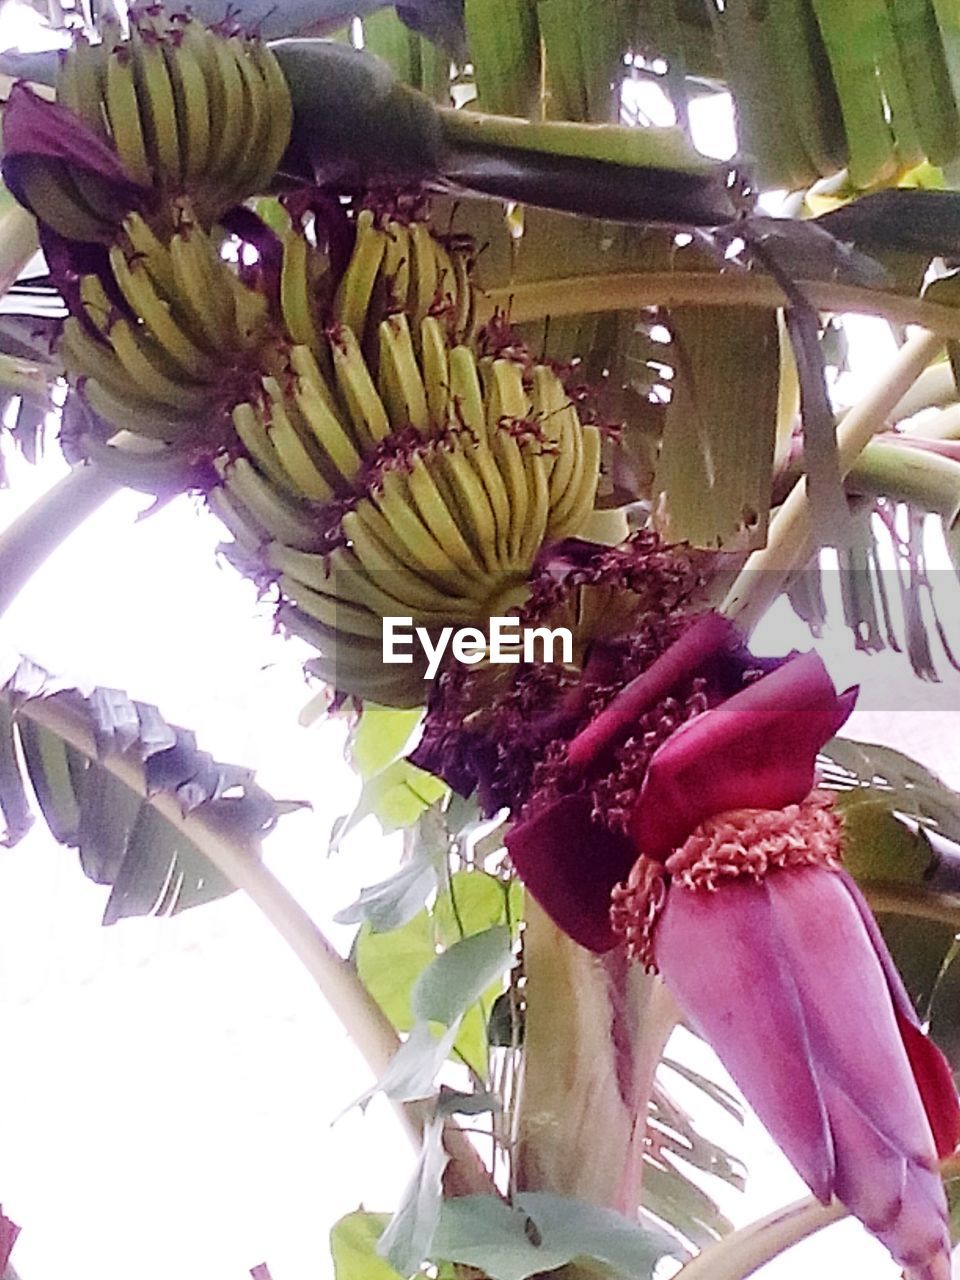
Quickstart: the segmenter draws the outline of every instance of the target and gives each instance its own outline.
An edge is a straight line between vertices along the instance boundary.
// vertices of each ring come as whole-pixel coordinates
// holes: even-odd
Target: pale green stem
[[[598,274],[503,285],[487,291],[478,298],[477,319],[482,324],[498,310],[506,313],[514,324],[542,318],[638,309],[648,306],[672,307],[686,305],[720,306],[745,305],[771,309],[784,307],[789,301],[773,278],[757,273],[732,270],[728,272],[669,271]],[[804,295],[818,311],[880,315],[899,325],[918,325],[940,334],[942,339],[960,339],[960,309],[901,295],[828,282],[799,281]]]
[[[791,573],[807,564],[817,550],[817,540],[811,523],[806,481],[804,477],[794,487],[771,521],[767,545],[751,555],[738,575],[723,604],[722,611],[748,635],[783,589]],[[942,336],[923,332],[908,340],[895,358],[886,376],[844,417],[837,432],[841,476],[846,476],[872,436],[884,427],[892,409],[943,345]]]
[[[676,1007],[660,981],[627,962],[621,950],[601,958],[577,945],[557,928],[528,896],[524,932],[525,1012],[522,1084],[515,1128],[515,1171],[518,1190],[546,1190],[574,1197],[633,1216],[639,1205],[648,1102],[663,1047],[678,1018]]]
[[[704,1250],[678,1272],[678,1280],[744,1280],[766,1264],[803,1239],[847,1216],[848,1211],[836,1200],[825,1206],[811,1197],[790,1205],[736,1231]],[[941,1162],[940,1171],[946,1181],[960,1176],[960,1155],[954,1155]]]
[[[891,423],[897,423],[929,408],[943,408],[956,402],[958,395],[951,364],[943,359],[926,369],[891,411],[890,417]]]
[[[903,436],[943,440],[960,440],[960,403],[942,409],[937,415],[927,417],[913,425],[903,429]]]
[[[177,797],[163,793],[147,796],[142,766],[126,756],[99,756],[93,736],[80,718],[61,703],[40,699],[28,702],[19,712],[59,736],[147,800],[172,826],[197,847],[228,880],[249,896],[308,971],[375,1075],[380,1078],[400,1044],[396,1032],[348,962],[344,960],[288,890],[250,850],[233,842],[199,809],[184,815]],[[457,1194],[488,1193],[495,1188],[476,1150],[454,1122],[445,1124],[445,1145],[451,1158],[449,1188]],[[399,1114],[412,1141],[418,1145],[426,1116],[426,1103],[401,1104]]]
[[[704,1250],[678,1272],[678,1280],[744,1280],[758,1269],[804,1238],[847,1216],[847,1210],[836,1200],[825,1206],[810,1197],[770,1214],[756,1222],[738,1230]]]
[[[80,465],[52,487],[0,534],[0,617],[4,613],[18,593],[52,552],[118,488],[93,465]]]
[[[848,476],[848,489],[858,495],[870,497],[888,497],[894,501],[908,503],[920,510],[941,515],[951,526],[960,511],[960,463],[931,451],[909,448],[888,438],[870,441],[852,467]]]

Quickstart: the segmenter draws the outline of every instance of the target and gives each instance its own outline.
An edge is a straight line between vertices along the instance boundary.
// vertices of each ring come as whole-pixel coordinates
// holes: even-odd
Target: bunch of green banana
[[[271,336],[266,298],[242,284],[220,254],[219,241],[195,225],[184,224],[166,243],[160,240],[139,214],[130,214],[109,254],[113,278],[105,283],[98,275],[86,275],[79,281],[80,313],[66,319],[59,347],[71,383],[82,386],[83,397],[100,417],[119,430],[170,443],[203,444],[210,454],[225,440],[226,411],[245,396],[252,375],[273,363],[277,346]]]
[[[56,81],[58,101],[113,147],[132,181],[154,193],[144,212],[159,226],[169,229],[177,200],[187,196],[191,212],[208,227],[227,209],[269,185],[290,139],[292,112],[289,91],[274,54],[258,40],[220,34],[180,15],[168,20],[141,15],[132,18],[129,39],[115,38],[110,27],[99,45],[78,41],[64,54]],[[91,174],[58,162],[34,164],[24,188],[36,214],[66,237],[83,240],[107,240],[123,212],[109,186]]]
[[[267,385],[264,403],[240,405],[233,416],[249,455],[219,462],[222,485],[210,495],[211,506],[229,528],[246,558],[264,563],[277,576],[283,602],[282,618],[321,650],[315,668],[342,692],[407,706],[424,696],[409,668],[385,667],[382,662],[382,618],[407,615],[426,628],[484,624],[522,601],[535,556],[544,542],[582,531],[593,509],[599,473],[600,437],[597,428],[584,426],[554,370],[512,358],[477,360],[468,346],[445,347],[437,318],[427,316],[421,324],[421,358],[415,356],[405,315],[381,323],[381,379],[390,389],[376,404],[396,406],[395,419],[385,410],[381,422],[418,428],[392,443],[329,518],[323,507],[336,487],[327,435],[329,405],[312,416],[303,403],[302,389]],[[389,342],[397,330],[406,337],[404,360],[394,359]],[[346,432],[338,445],[346,462]]]
[[[393,216],[376,217],[370,209],[362,209],[356,218],[356,240],[350,260],[331,300],[323,292],[327,258],[311,245],[297,226],[284,235],[281,281],[281,301],[285,326],[295,342],[305,344],[321,359],[328,343],[322,316],[328,305],[334,321],[354,334],[371,369],[377,368],[382,320],[402,312],[407,316],[415,344],[419,345],[421,322],[429,315],[441,320],[448,342],[465,342],[471,335],[474,319],[474,292],[469,279],[470,257],[463,249],[449,249],[424,221]]]

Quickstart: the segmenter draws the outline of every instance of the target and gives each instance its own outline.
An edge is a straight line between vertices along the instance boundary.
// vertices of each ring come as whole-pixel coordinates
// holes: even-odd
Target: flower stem
[[[816,552],[817,540],[811,524],[806,482],[804,477],[793,488],[771,522],[767,545],[750,556],[734,582],[721,609],[749,635],[781,591],[793,571],[804,566]],[[908,340],[898,354],[885,378],[846,415],[839,426],[837,435],[841,475],[846,476],[872,436],[883,427],[892,409],[943,346],[942,336],[922,331]]]
[[[75,468],[41,497],[0,534],[0,617],[6,611],[18,593],[47,558],[73,531],[118,488],[93,465],[82,465]]]
[[[117,754],[99,757],[96,742],[85,724],[63,704],[51,699],[31,701],[18,712],[46,727],[146,799],[166,820],[209,859],[217,869],[252,900],[306,968],[375,1075],[381,1076],[400,1044],[396,1032],[348,962],[342,958],[301,905],[248,847],[234,842],[200,809],[184,814],[176,797],[162,792],[148,796],[142,767],[134,760]],[[444,1131],[444,1143],[451,1158],[447,1188],[455,1194],[488,1193],[495,1188],[476,1150],[454,1122],[446,1121]],[[398,1108],[404,1126],[417,1147],[428,1115],[428,1103],[407,1103]]]
[[[894,501],[907,503],[923,511],[940,515],[952,526],[960,510],[960,463],[935,452],[912,448],[897,442],[897,437],[870,440],[848,474],[848,490],[862,496],[890,498]]]

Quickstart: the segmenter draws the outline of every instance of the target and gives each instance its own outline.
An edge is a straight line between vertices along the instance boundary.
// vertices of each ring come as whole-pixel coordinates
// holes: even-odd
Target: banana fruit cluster
[[[529,368],[517,358],[477,360],[468,345],[444,346],[437,319],[428,315],[421,324],[421,354],[389,370],[381,357],[380,379],[392,385],[390,398],[367,391],[365,417],[413,427],[391,452],[385,452],[339,509],[339,521],[330,528],[303,501],[326,482],[301,415],[298,450],[284,422],[279,443],[275,424],[269,431],[270,456],[263,456],[261,436],[255,453],[219,463],[223,483],[209,498],[248,559],[261,560],[278,577],[284,624],[321,650],[312,668],[341,692],[396,705],[416,705],[423,700],[422,668],[382,664],[382,618],[405,615],[426,628],[473,625],[483,628],[489,617],[509,611],[524,599],[533,562],[543,543],[581,531],[593,509],[599,472],[600,438],[597,428],[583,425],[557,374],[545,365]],[[410,334],[406,315],[380,322]],[[411,423],[410,407],[424,416]],[[387,398],[401,416],[390,417]]]
[[[209,453],[225,442],[230,405],[243,397],[254,367],[275,358],[266,297],[243,284],[220,253],[220,241],[196,224],[185,224],[165,243],[139,214],[130,214],[108,255],[113,276],[105,283],[98,274],[83,275],[79,282],[79,306],[65,322],[59,348],[70,378],[80,385],[90,407],[110,425],[171,446],[204,446]]]
[[[227,209],[269,186],[289,141],[292,123],[290,94],[275,55],[258,40],[220,34],[180,14],[164,19],[132,16],[129,39],[111,38],[110,28],[101,44],[76,43],[64,53],[56,84],[58,100],[115,150],[131,180],[150,192],[144,212],[160,227],[175,223],[177,204],[185,198],[192,215],[208,227]],[[67,239],[108,242],[127,210],[108,183],[79,168],[35,159],[24,181],[24,191],[36,215]]]
[[[317,304],[327,304],[331,318],[355,336],[369,365],[376,369],[381,345],[381,322],[397,314],[406,315],[414,342],[419,351],[421,324],[429,316],[440,320],[448,342],[467,342],[474,328],[474,293],[469,277],[471,262],[467,251],[448,248],[423,220],[387,215],[379,218],[367,207],[357,215],[355,242],[351,257],[332,297],[327,298],[318,284],[327,267],[325,256],[308,242],[301,228],[295,225],[284,236],[281,275],[281,304],[286,328],[295,342],[306,345],[321,359],[329,343]]]

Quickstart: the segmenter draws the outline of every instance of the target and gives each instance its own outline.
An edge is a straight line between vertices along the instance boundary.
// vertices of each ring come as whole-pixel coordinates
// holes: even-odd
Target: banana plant
[[[3,338],[10,395],[65,381],[62,438],[74,475],[0,542],[0,605],[111,486],[200,494],[225,527],[231,563],[274,595],[279,626],[315,647],[308,669],[357,722],[350,746],[366,786],[360,809],[407,829],[404,865],[343,913],[361,929],[346,963],[261,869],[170,796],[199,763],[184,735],[124,698],[28,697],[11,685],[0,803],[14,831],[27,820],[17,742],[47,821],[113,888],[111,913],[197,903],[232,882],[253,895],[304,961],[365,1051],[420,1151],[410,1186],[394,1216],[350,1215],[331,1240],[340,1280],[468,1266],[501,1280],[557,1270],[647,1275],[667,1255],[712,1274],[743,1275],[847,1206],[918,1279],[945,1276],[949,1250],[939,1158],[948,1160],[959,1136],[951,998],[956,925],[949,837],[957,798],[928,784],[913,810],[903,802],[917,775],[831,744],[852,706],[813,656],[763,660],[746,647],[749,630],[785,589],[810,622],[822,622],[815,578],[825,544],[842,556],[845,619],[865,649],[899,645],[875,539],[893,535],[903,574],[903,630],[914,671],[936,675],[923,599],[921,516],[935,514],[955,536],[960,490],[953,368],[960,331],[953,274],[958,196],[949,188],[960,147],[960,30],[946,0],[840,6],[829,0],[632,5],[616,0],[464,0],[464,4],[240,9],[216,23],[156,6],[89,24],[62,55],[23,63],[4,110],[4,173],[20,230],[37,228],[47,276],[14,282],[30,237],[11,245],[10,310],[59,307],[50,347],[20,329]],[[730,1227],[689,1174],[691,1166],[739,1181],[737,1158],[709,1144],[671,1098],[658,1062],[680,1016],[710,1041],[820,1201],[711,1246]],[[856,312],[918,327],[865,399],[835,420],[824,318]],[[741,149],[728,163],[705,159],[688,136],[698,98],[731,93]],[[571,637],[562,662],[493,661],[494,619]],[[189,838],[140,871],[139,818]],[[675,126],[626,124],[641,84],[674,113]],[[386,619],[414,627],[422,652],[383,662]],[[788,185],[804,218],[766,218],[756,194]],[[236,775],[203,760],[202,811]],[[171,750],[178,770],[154,799],[149,769]],[[764,1063],[751,1038],[758,1027],[793,1058]],[[463,1133],[478,1116],[493,1147],[487,1163]],[[707,983],[720,955],[734,971],[719,993]],[[955,661],[947,619],[933,619],[947,662]],[[353,18],[350,39],[313,36]],[[731,1105],[710,1081],[696,1080],[703,1096]]]

